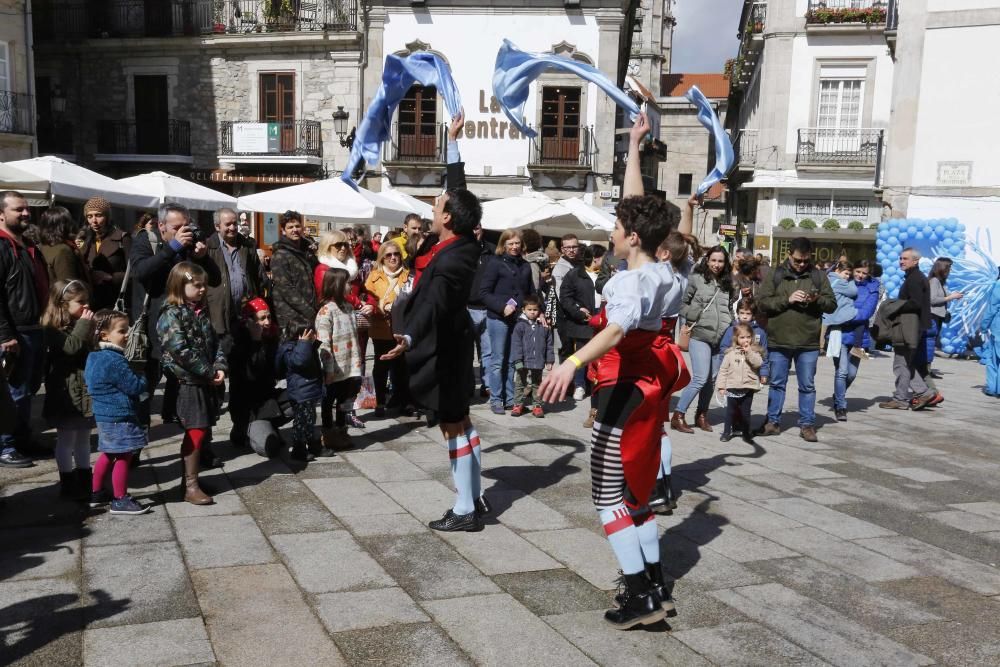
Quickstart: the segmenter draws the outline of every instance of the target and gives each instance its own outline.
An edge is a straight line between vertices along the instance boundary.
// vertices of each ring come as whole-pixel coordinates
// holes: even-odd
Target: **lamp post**
[[[334,129],[339,138],[340,146],[351,149],[356,136],[356,127],[351,129],[348,134],[347,128],[349,119],[349,112],[345,111],[343,106],[338,106],[336,111],[333,113]]]

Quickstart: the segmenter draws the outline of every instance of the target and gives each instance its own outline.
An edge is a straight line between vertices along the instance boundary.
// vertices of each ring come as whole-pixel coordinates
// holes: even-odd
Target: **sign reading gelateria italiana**
[[[506,119],[498,120],[497,116],[503,118],[501,108],[495,97],[491,95],[488,106],[486,100],[486,90],[479,90],[478,110],[479,114],[491,114],[490,120],[467,120],[464,125],[463,131],[466,139],[481,139],[518,140],[526,138],[512,125]]]

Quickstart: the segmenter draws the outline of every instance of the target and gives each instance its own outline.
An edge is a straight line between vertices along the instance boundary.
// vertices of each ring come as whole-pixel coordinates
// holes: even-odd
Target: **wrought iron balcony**
[[[220,156],[293,157],[291,156],[322,158],[321,122],[311,120],[298,120],[277,122],[237,121],[225,121],[221,123],[220,142]]]
[[[733,144],[735,163],[739,169],[747,169],[752,170],[756,165],[759,148],[759,143],[760,131],[756,129],[739,129]]]
[[[869,26],[885,24],[887,15],[887,2],[883,0],[809,0],[808,9],[806,13],[806,20],[807,26],[817,25],[844,24],[860,24]]]
[[[447,134],[447,125],[443,123],[439,124],[423,124],[419,126],[413,123],[398,123],[393,123],[391,138],[385,145],[383,151],[383,160],[388,163],[413,164],[419,164],[423,163],[437,165],[444,164],[446,160]]]
[[[242,34],[282,31],[324,31],[338,32],[357,31],[358,0],[155,0],[36,0],[33,6],[35,39],[39,41],[115,38],[160,37],[217,33]]]
[[[37,136],[39,155],[75,155],[74,134],[74,127],[72,123],[54,119],[39,117],[37,127]]]
[[[750,11],[750,15],[744,30],[744,34],[757,35],[762,33],[765,26],[767,11],[767,1],[759,1],[753,3]]]
[[[535,169],[549,167],[570,170],[591,170],[596,152],[596,143],[593,139],[593,127],[581,127],[574,130],[563,129],[563,136],[545,137],[544,127],[540,135],[531,140],[528,166]],[[577,136],[566,136],[567,132],[577,134]]]
[[[105,159],[137,159],[131,156],[191,156],[190,135],[190,125],[189,121],[172,119],[165,122],[150,122],[130,120],[106,120],[98,121],[98,154]]]
[[[34,134],[32,95],[0,90],[0,133],[30,135]]]
[[[847,168],[868,170],[877,168],[880,162],[883,144],[884,130],[878,129],[806,128],[798,129],[798,140],[796,163],[798,167]]]

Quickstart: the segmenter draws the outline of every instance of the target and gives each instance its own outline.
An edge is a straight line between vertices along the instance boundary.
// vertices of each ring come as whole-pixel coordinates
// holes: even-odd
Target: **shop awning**
[[[410,208],[412,212],[418,214],[423,218],[430,219],[433,214],[433,207],[429,204],[399,190],[393,189],[384,189],[377,194],[383,196],[404,206]]]
[[[496,231],[531,228],[546,236],[561,236],[570,232],[582,239],[607,241],[609,233],[614,229],[615,219],[613,215],[578,198],[559,200],[553,199],[542,193],[532,191],[517,196],[484,202],[482,224],[484,229]]]
[[[28,172],[45,182],[45,190],[56,199],[60,198],[83,201],[96,196],[102,197],[114,205],[136,208],[155,208],[158,204],[156,197],[142,192],[103,175],[53,156],[43,156],[30,159],[5,163],[7,165]]]
[[[120,179],[117,182],[128,186],[136,190],[156,196],[160,204],[167,202],[176,203],[197,210],[213,210],[224,207],[234,207],[238,204],[236,198],[212,189],[160,171],[155,171],[146,174]]]
[[[48,188],[48,181],[22,169],[4,163],[0,163],[0,190],[11,190],[18,191],[26,196],[33,195],[42,194],[46,192]]]
[[[355,190],[337,177],[240,197],[237,202],[240,209],[266,213],[278,213],[293,209],[304,215],[328,218],[335,224],[355,224],[359,223],[378,224],[396,227],[401,226],[406,215],[413,212],[410,207],[379,194],[361,188]]]

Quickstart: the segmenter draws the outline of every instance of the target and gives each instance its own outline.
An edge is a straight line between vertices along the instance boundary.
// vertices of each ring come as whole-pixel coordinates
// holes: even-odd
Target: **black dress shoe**
[[[8,453],[0,454],[0,467],[13,468],[25,468],[34,467],[34,464],[31,459],[21,454],[15,450]]]
[[[492,509],[485,496],[481,496],[474,501],[475,512],[481,516],[491,514]]]
[[[476,511],[463,515],[456,515],[450,508],[441,519],[429,522],[428,526],[432,529],[444,532],[456,532],[460,531],[471,532],[476,532],[482,530],[483,526]]]

